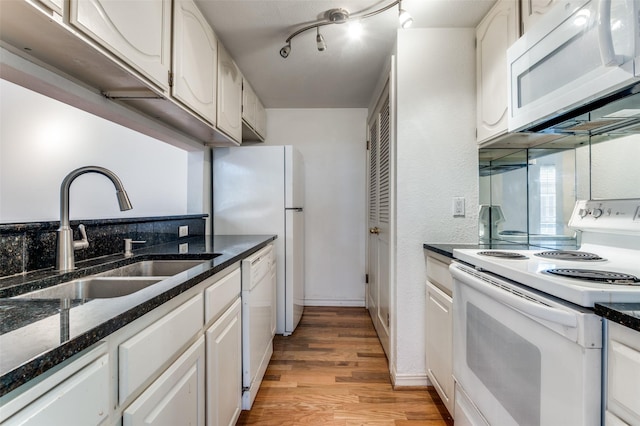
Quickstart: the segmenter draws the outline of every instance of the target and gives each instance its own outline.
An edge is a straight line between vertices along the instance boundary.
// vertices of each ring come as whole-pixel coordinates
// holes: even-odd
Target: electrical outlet
[[[179,245],[179,252],[180,254],[184,254],[188,253],[189,249],[188,248],[188,243],[183,243]]]
[[[465,198],[463,197],[453,197],[453,216],[465,216]]]
[[[179,233],[178,231],[179,237],[184,237],[189,235],[188,226],[184,225],[186,226],[180,226],[179,229]]]

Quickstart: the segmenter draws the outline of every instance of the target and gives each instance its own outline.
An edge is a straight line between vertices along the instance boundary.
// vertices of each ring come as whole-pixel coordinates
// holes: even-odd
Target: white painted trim
[[[331,299],[305,299],[304,304],[306,306],[314,306],[337,307],[365,307],[365,299],[343,299],[339,300]]]

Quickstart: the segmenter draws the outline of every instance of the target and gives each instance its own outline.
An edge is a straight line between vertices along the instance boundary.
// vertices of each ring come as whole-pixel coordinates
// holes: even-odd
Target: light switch
[[[180,226],[179,229],[179,237],[184,237],[189,235],[188,226]]]

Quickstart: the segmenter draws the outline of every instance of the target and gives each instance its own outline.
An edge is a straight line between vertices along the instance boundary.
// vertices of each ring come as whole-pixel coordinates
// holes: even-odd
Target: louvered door
[[[390,244],[391,202],[391,119],[388,85],[383,92],[374,113],[370,118],[368,129],[369,136],[368,181],[368,223],[369,227],[368,246],[368,268],[369,282],[367,295],[369,311],[380,340],[385,351],[389,356],[390,314]]]

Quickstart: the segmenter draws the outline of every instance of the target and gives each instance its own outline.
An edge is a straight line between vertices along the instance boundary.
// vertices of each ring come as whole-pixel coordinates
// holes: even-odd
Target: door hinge
[[[369,274],[365,274],[365,283],[368,284],[369,282]]]
[[[391,314],[387,313],[387,327],[390,327],[390,315]]]
[[[168,71],[168,79],[169,87],[173,87],[174,79],[174,74],[170,71]]]
[[[369,151],[370,149],[370,142],[368,139],[366,142],[366,150]]]

